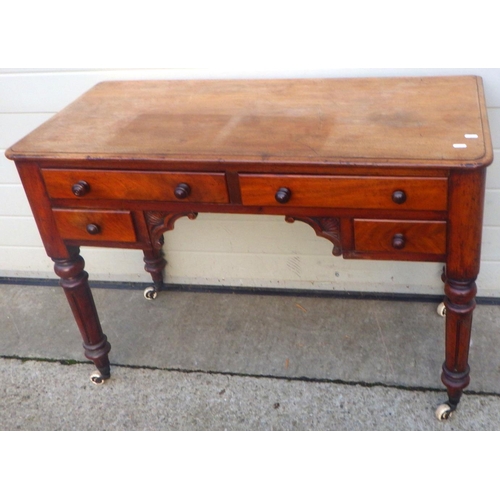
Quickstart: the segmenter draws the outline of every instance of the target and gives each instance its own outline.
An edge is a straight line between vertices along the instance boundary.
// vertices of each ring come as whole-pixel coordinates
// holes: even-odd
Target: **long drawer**
[[[42,173],[49,196],[53,199],[71,199],[82,198],[95,200],[100,199],[114,200],[169,201],[211,203],[228,203],[229,199],[224,173],[172,172],[148,172],[126,171],[42,169]]]
[[[354,224],[354,245],[356,251],[362,252],[420,253],[425,254],[442,255],[446,254],[446,221],[425,221],[365,220],[355,219]]]
[[[444,211],[447,207],[447,178],[376,177],[281,175],[265,175],[243,174],[239,176],[243,204],[249,206],[263,206],[284,205],[302,207],[320,207],[343,208],[418,210]]]

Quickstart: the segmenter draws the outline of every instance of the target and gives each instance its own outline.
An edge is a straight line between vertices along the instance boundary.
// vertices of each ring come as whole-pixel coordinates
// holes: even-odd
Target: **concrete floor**
[[[54,286],[35,286],[0,284],[0,430],[500,430],[500,306],[479,305],[476,309],[470,359],[472,381],[458,409],[449,421],[439,423],[434,416],[435,406],[447,399],[439,378],[444,355],[444,319],[436,315],[436,303],[318,297],[168,291],[161,293],[155,301],[145,301],[141,290],[94,288],[94,296],[103,327],[111,344],[112,379],[97,387],[88,380],[93,367],[84,359],[80,336],[61,288]]]

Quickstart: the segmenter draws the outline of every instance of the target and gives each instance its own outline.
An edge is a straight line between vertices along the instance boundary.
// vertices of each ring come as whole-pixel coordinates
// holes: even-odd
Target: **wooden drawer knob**
[[[392,245],[395,249],[400,250],[404,248],[406,243],[405,240],[404,235],[400,233],[396,233],[398,234],[395,234],[392,240]]]
[[[86,181],[82,180],[80,180],[72,186],[72,191],[75,196],[80,197],[85,196],[90,190],[90,186]]]
[[[87,232],[92,235],[96,235],[100,233],[101,232],[101,228],[96,224],[90,223],[92,224],[88,224],[86,227]]]
[[[406,194],[404,191],[400,190],[396,190],[392,195],[392,200],[397,204],[403,204],[406,200]]]
[[[280,187],[282,188],[279,188],[275,195],[275,200],[279,203],[283,204],[287,203],[290,199],[292,194],[290,189],[285,187]]]
[[[190,194],[191,193],[191,189],[189,185],[185,183],[181,183],[179,184],[178,184],[174,191],[174,193],[175,197],[179,199],[183,199],[187,198]]]

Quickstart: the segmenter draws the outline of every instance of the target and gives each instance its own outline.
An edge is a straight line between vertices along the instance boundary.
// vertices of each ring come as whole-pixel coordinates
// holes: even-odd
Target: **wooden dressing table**
[[[163,235],[181,217],[195,218],[198,212],[283,215],[287,222],[302,221],[313,227],[316,233],[332,242],[334,256],[380,260],[432,261],[445,263],[446,349],[442,378],[450,400],[437,411],[438,418],[447,418],[455,409],[469,380],[468,352],[479,267],[486,168],[493,158],[481,78],[468,77],[202,81],[125,81],[100,83],[8,150],[6,156],[15,161],[48,255],[52,258],[81,333],[86,357],[93,361],[100,373],[92,377],[97,384],[110,376],[109,344],[101,328],[78,247],[88,245],[142,249],[146,267],[155,284],[144,293],[151,299],[162,289],[165,261],[162,255]]]

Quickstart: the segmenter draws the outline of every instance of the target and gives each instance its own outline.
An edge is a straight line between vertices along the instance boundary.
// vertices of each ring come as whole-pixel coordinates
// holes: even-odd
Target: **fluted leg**
[[[88,282],[88,274],[84,269],[84,260],[79,254],[79,248],[74,247],[69,249],[70,257],[63,259],[53,259],[55,273],[61,278],[60,283],[63,288],[76,321],[83,339],[84,355],[95,364],[103,379],[110,378],[110,366],[108,356],[111,347],[102,331],[96,308]]]
[[[480,267],[480,255],[486,170],[482,168],[467,171],[451,172],[449,179],[447,235],[447,252],[446,267],[443,273],[445,283],[446,337],[445,360],[442,371],[442,382],[446,386],[449,399],[448,404],[452,412],[459,403],[463,391],[470,383],[468,358],[473,314],[476,294],[476,281]],[[443,413],[444,419],[450,414]]]
[[[464,388],[470,383],[468,360],[473,311],[475,307],[476,286],[475,281],[459,281],[447,279],[445,286],[446,324],[446,357],[443,365],[442,380],[447,389],[450,406],[454,409],[458,404]]]
[[[144,259],[145,265],[144,269],[151,274],[154,284],[154,288],[156,292],[162,291],[163,285],[163,271],[167,263],[163,256],[162,249],[144,249]]]

